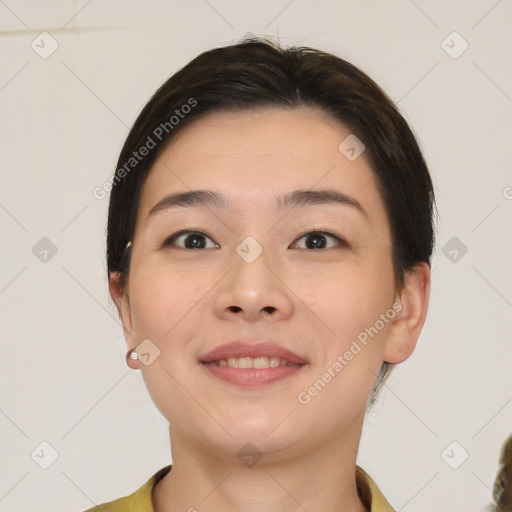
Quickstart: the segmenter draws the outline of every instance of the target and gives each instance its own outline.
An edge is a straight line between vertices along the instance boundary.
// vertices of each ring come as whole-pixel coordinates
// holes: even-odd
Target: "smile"
[[[232,357],[225,359],[220,359],[216,361],[213,361],[203,364],[221,366],[228,366],[234,368],[254,368],[258,369],[267,368],[275,368],[281,366],[302,366],[299,364],[289,362],[285,358],[281,358],[277,356],[268,357],[264,356],[259,357]]]
[[[257,357],[255,358],[245,357],[235,358],[221,359],[217,361],[205,362],[201,363],[208,373],[218,379],[234,385],[248,388],[268,385],[299,373],[308,365],[304,364],[291,363],[284,359],[277,357]]]

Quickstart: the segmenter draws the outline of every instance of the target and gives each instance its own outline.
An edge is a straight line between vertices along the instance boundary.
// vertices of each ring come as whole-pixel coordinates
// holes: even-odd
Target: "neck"
[[[346,436],[334,443],[327,443],[294,457],[270,457],[264,454],[254,465],[243,465],[238,459],[228,460],[217,454],[206,453],[170,426],[173,461],[172,470],[155,486],[152,499],[155,512],[199,511],[212,512],[220,510],[252,512],[305,511],[368,512],[359,496],[356,484],[356,467],[355,463],[360,433],[353,440]]]

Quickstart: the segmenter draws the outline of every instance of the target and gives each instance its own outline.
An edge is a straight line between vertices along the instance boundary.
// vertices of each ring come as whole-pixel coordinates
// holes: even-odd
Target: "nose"
[[[274,321],[286,319],[293,313],[293,293],[286,284],[286,278],[281,270],[271,263],[264,250],[253,262],[247,261],[236,252],[233,253],[231,270],[221,282],[215,304],[216,314],[220,317],[226,319],[240,318],[248,322],[255,322],[262,319],[270,319]]]

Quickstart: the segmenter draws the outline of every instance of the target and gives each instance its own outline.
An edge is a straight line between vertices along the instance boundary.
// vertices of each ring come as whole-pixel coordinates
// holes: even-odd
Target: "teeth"
[[[271,357],[269,360],[269,366],[272,367],[278,367],[280,364],[280,358],[278,357]]]
[[[254,358],[248,357],[234,358],[222,359],[208,363],[206,364],[224,366],[229,366],[235,368],[254,368],[258,369],[265,368],[291,365],[298,366],[287,362],[287,360],[276,356],[270,357],[263,356]]]

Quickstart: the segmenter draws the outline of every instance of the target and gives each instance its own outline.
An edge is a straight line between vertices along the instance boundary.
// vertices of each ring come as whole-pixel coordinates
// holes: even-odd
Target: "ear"
[[[109,279],[109,288],[110,294],[116,306],[122,323],[124,334],[128,349],[131,350],[136,348],[136,344],[132,334],[132,320],[130,303],[128,295],[121,290],[120,283],[121,274],[118,272],[113,272]],[[138,360],[133,360],[127,357],[127,364],[133,369],[139,369],[139,364]]]
[[[424,324],[427,314],[430,295],[431,278],[430,266],[425,262],[419,262],[413,269],[406,274],[404,287],[394,300],[402,305],[390,327],[384,350],[384,361],[395,364],[400,363],[407,359],[414,350]]]

